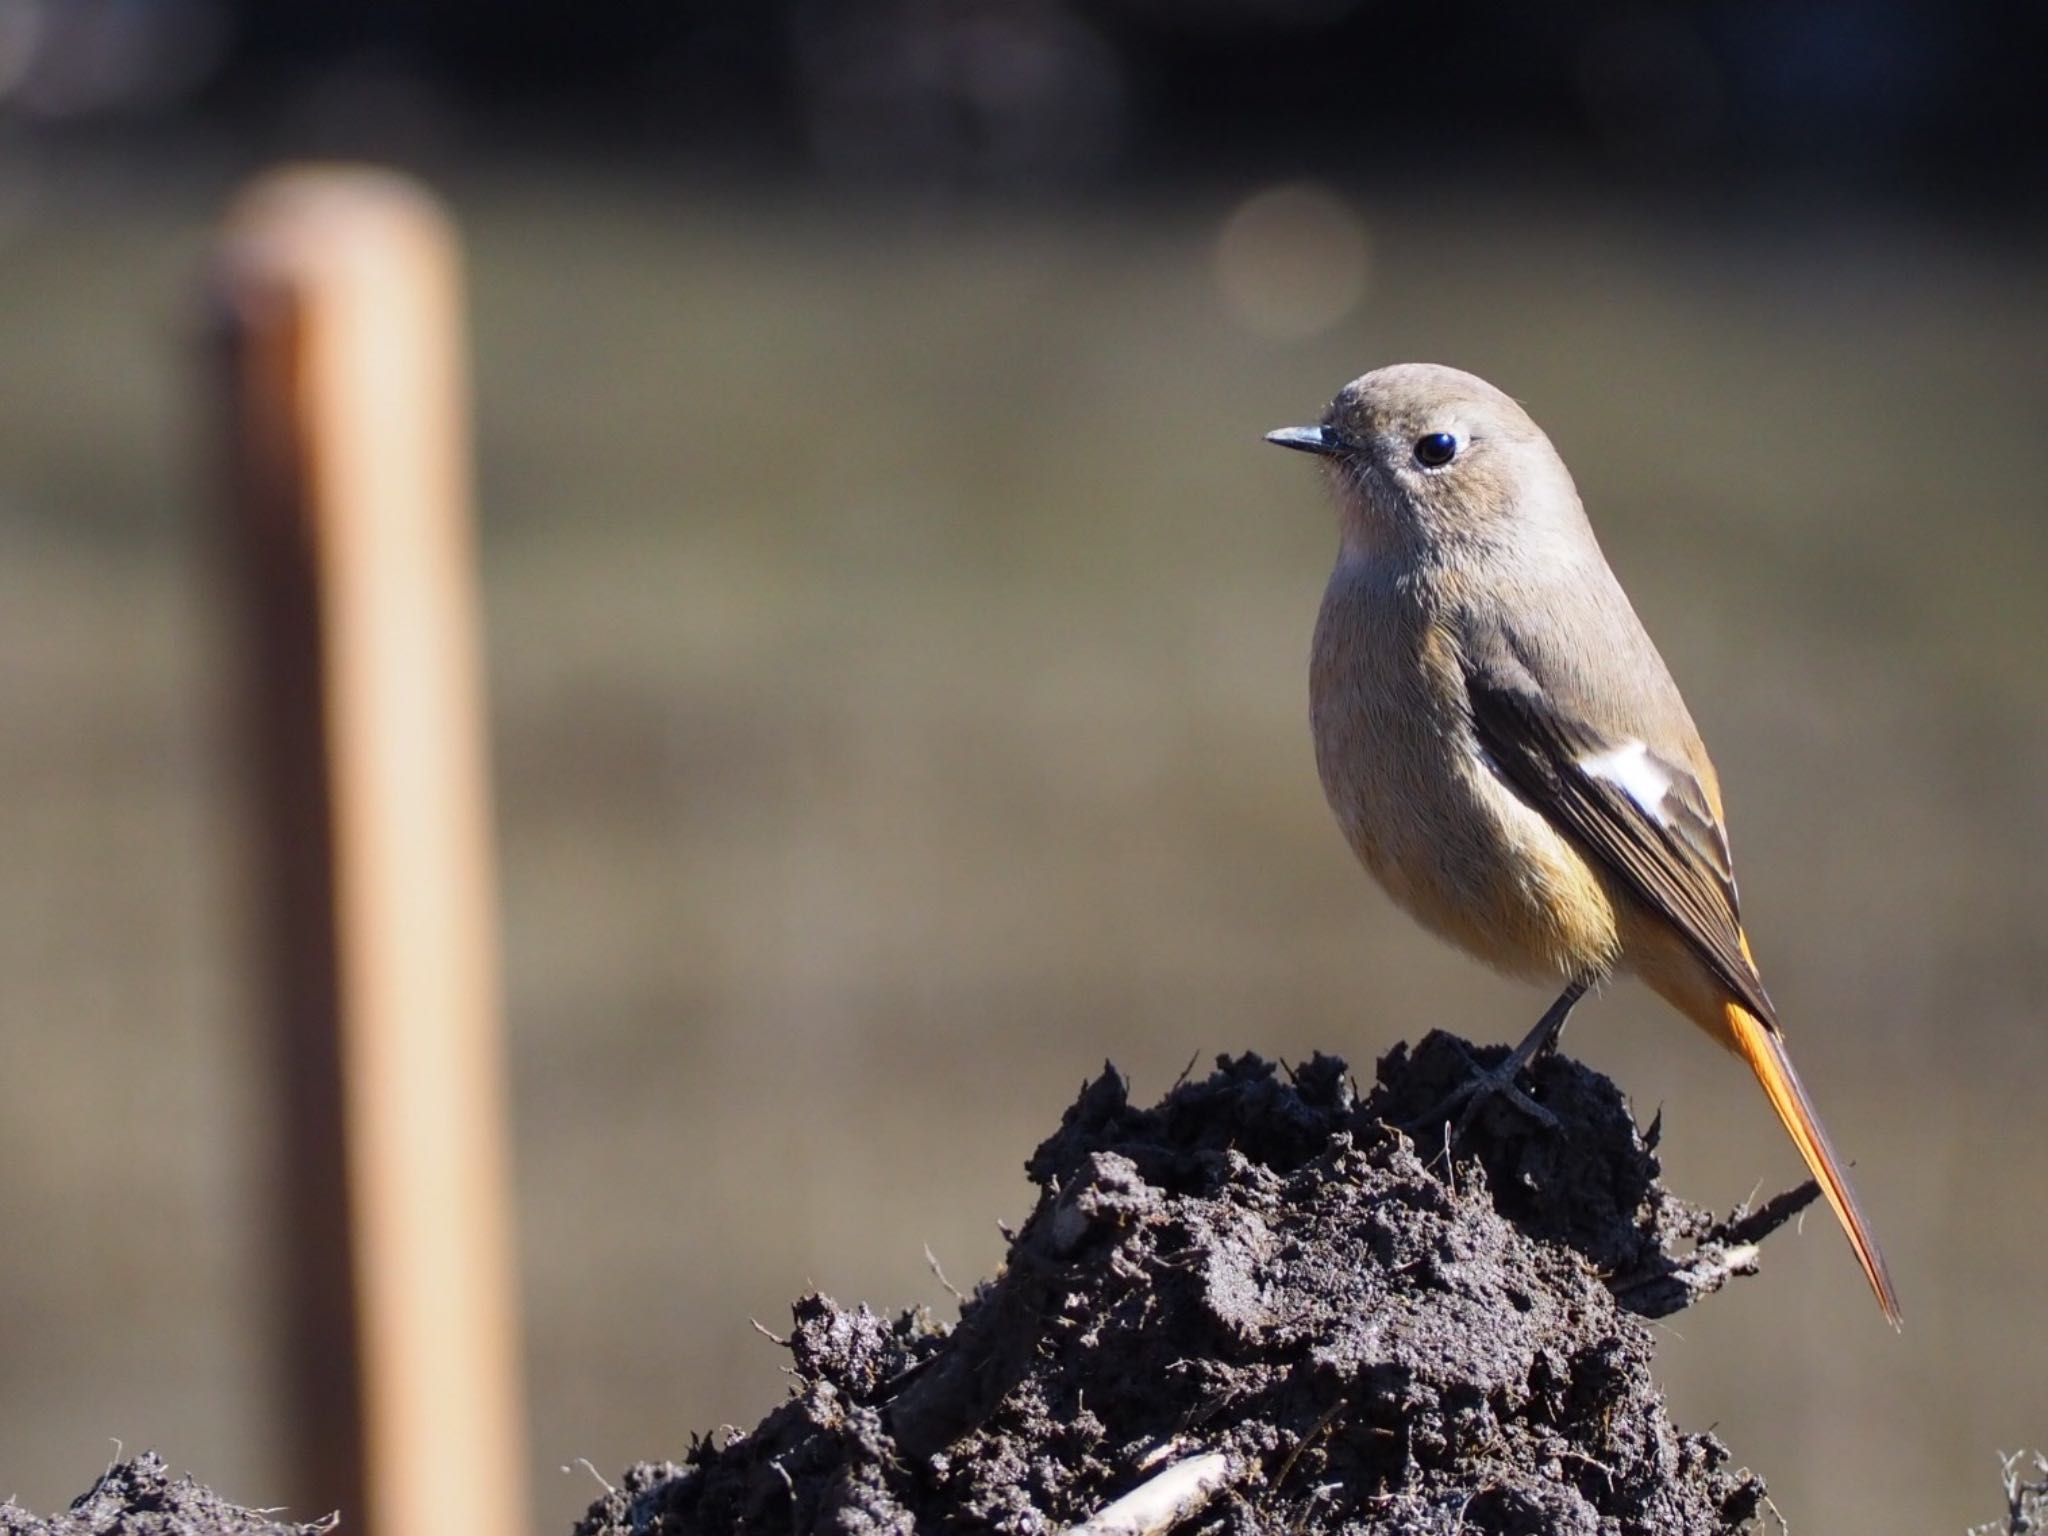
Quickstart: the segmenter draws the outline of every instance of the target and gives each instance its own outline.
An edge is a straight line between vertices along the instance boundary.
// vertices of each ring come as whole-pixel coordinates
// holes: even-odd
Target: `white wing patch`
[[[1581,773],[1621,791],[1648,820],[1675,838],[1713,870],[1723,884],[1732,910],[1740,906],[1726,834],[1715,818],[1696,778],[1652,753],[1642,741],[1630,740],[1616,747],[1583,755],[1575,764]]]
[[[1627,795],[1649,819],[1659,825],[1669,825],[1671,820],[1665,801],[1676,781],[1670,768],[1650,753],[1644,742],[1631,740],[1615,748],[1581,757],[1577,765],[1583,773],[1611,784]]]

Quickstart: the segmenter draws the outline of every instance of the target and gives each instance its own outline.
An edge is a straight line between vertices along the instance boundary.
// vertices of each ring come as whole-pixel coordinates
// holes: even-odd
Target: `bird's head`
[[[1317,426],[1281,429],[1267,434],[1267,442],[1320,456],[1328,465],[1345,543],[1360,550],[1447,554],[1583,529],[1584,521],[1569,475],[1545,434],[1512,398],[1477,376],[1439,364],[1397,364],[1366,374],[1341,389]]]

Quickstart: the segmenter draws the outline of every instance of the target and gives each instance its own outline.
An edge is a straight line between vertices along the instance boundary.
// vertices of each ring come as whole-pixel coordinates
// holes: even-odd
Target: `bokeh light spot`
[[[1298,181],[1267,188],[1244,200],[1225,220],[1217,242],[1214,268],[1220,299],[1231,317],[1249,330],[1274,339],[1299,339],[1325,332],[1351,312],[1366,295],[1370,264],[1370,243],[1365,220],[1350,203],[1328,187]]]

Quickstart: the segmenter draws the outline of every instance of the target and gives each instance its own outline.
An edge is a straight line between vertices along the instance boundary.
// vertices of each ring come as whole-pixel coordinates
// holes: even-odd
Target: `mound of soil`
[[[1686,1305],[1756,1266],[1756,1242],[1816,1194],[1810,1185],[1752,1214],[1717,1222],[1659,1185],[1655,1126],[1641,1133],[1612,1082],[1560,1055],[1536,1063],[1523,1081],[1559,1124],[1545,1128],[1501,1097],[1483,1101],[1451,1157],[1437,1107],[1481,1063],[1502,1059],[1439,1033],[1387,1057],[1362,1103],[1343,1062],[1323,1056],[1290,1073],[1245,1055],[1141,1110],[1113,1068],[1091,1083],[1027,1166],[1042,1192],[999,1277],[979,1288],[950,1327],[919,1311],[888,1319],[811,1295],[795,1304],[793,1396],[751,1432],[694,1444],[683,1464],[640,1464],[578,1525],[578,1536],[1063,1530],[1273,1532],[1710,1534],[1743,1528],[1763,1505],[1764,1487],[1711,1436],[1678,1431],[1651,1376],[1650,1318]]]
[[[274,1522],[267,1514],[235,1506],[188,1477],[172,1478],[163,1460],[151,1451],[112,1466],[64,1514],[46,1518],[34,1515],[10,1501],[0,1505],[0,1536],[324,1536],[335,1528],[333,1521],[305,1525]]]

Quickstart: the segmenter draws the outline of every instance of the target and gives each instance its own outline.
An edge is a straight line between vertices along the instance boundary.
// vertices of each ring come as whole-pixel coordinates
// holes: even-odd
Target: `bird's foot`
[[[1530,1097],[1517,1084],[1519,1073],[1530,1058],[1518,1049],[1491,1070],[1472,1062],[1472,1076],[1443,1100],[1404,1129],[1414,1136],[1442,1128],[1455,1113],[1448,1144],[1454,1145],[1463,1138],[1480,1109],[1497,1096],[1549,1131],[1561,1128],[1557,1116]]]
[[[1413,1137],[1442,1127],[1453,1110],[1459,1113],[1447,1145],[1454,1146],[1464,1135],[1480,1107],[1491,1098],[1501,1097],[1523,1114],[1552,1132],[1561,1128],[1558,1118],[1523,1092],[1515,1082],[1524,1067],[1555,1050],[1570,1013],[1590,984],[1584,980],[1572,981],[1523,1040],[1494,1069],[1484,1069],[1467,1057],[1473,1076],[1412,1126],[1401,1127]]]

